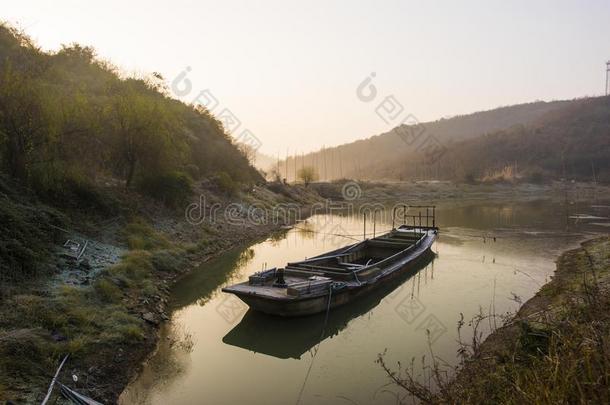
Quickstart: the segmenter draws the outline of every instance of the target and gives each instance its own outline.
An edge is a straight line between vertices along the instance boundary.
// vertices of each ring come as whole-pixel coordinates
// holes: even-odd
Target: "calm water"
[[[181,281],[173,288],[172,319],[163,329],[159,348],[138,379],[131,384],[121,398],[123,404],[141,403],[164,404],[287,404],[299,402],[305,404],[394,404],[398,390],[387,385],[388,379],[374,359],[387,348],[386,361],[393,366],[399,360],[406,364],[415,356],[419,365],[423,355],[429,356],[429,340],[435,354],[449,363],[456,363],[456,325],[461,312],[468,321],[481,310],[488,312],[493,306],[498,314],[517,310],[519,297],[525,302],[552,276],[557,255],[592,234],[607,232],[608,204],[582,202],[571,206],[571,212],[603,218],[572,219],[566,232],[565,210],[555,202],[535,201],[524,203],[476,203],[459,206],[445,205],[437,209],[441,235],[433,248],[435,255],[429,262],[378,294],[363,299],[352,306],[333,310],[323,331],[324,315],[295,319],[279,319],[251,312],[235,297],[219,292],[222,286],[244,280],[264,266],[283,266],[287,261],[304,259],[362,238],[363,225],[358,216],[318,215],[282,234],[258,243],[228,252]],[[377,223],[377,233],[391,226]]]

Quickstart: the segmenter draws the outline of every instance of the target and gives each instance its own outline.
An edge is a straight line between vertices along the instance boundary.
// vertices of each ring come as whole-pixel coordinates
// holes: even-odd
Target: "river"
[[[440,204],[437,209],[437,223],[441,228],[440,237],[433,247],[434,257],[410,273],[399,283],[346,307],[332,310],[325,326],[324,315],[295,319],[280,319],[252,312],[239,299],[219,291],[223,286],[241,281],[264,267],[282,266],[289,261],[300,260],[362,239],[363,225],[360,215],[316,215],[288,230],[261,241],[229,251],[179,281],[172,290],[171,320],[162,327],[159,347],[136,380],[131,383],[121,397],[121,404],[292,404],[394,404],[404,393],[389,384],[387,376],[375,361],[379,353],[386,351],[386,363],[396,369],[398,360],[409,366],[414,358],[414,370],[423,380],[422,361],[429,362],[431,353],[450,364],[457,363],[457,325],[462,313],[466,322],[482,311],[500,315],[513,312],[552,276],[557,255],[593,235],[608,232],[608,203],[581,201],[570,206],[571,218],[567,219],[563,204],[548,199],[524,202],[506,201]],[[376,234],[390,228],[389,214],[375,224]],[[492,319],[483,323],[483,333],[487,334],[494,323]],[[466,325],[462,331],[462,338],[469,339],[471,331]],[[370,218],[366,231],[372,232]],[[498,315],[495,326],[502,324]]]

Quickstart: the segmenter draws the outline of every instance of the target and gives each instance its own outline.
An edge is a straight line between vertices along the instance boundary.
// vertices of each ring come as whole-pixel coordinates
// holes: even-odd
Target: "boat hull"
[[[252,309],[267,314],[284,317],[296,317],[316,314],[347,304],[384,286],[399,278],[406,273],[415,270],[420,262],[429,257],[434,237],[425,246],[421,246],[417,253],[398,261],[390,266],[390,270],[372,282],[347,287],[336,291],[331,292],[329,305],[329,294],[312,297],[307,297],[288,300],[284,299],[273,299],[266,296],[244,293],[236,291],[225,290],[236,295]]]

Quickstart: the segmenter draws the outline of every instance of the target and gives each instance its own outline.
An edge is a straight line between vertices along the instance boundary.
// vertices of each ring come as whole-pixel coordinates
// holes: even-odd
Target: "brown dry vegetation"
[[[461,343],[460,354],[463,360],[456,370],[448,369],[437,360],[428,366],[425,381],[408,370],[393,371],[381,354],[378,360],[395,384],[404,389],[411,399],[426,403],[496,403],[507,404],[610,403],[610,236],[583,243],[581,247],[565,253],[559,258],[554,278],[520,309],[514,318],[508,319],[505,325],[494,332],[482,344],[476,333],[472,341]],[[474,328],[487,317],[482,315],[470,323]],[[447,377],[457,372],[454,378]]]

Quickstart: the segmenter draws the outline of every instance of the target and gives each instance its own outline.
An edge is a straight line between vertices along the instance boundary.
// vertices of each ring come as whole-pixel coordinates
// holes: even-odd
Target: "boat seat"
[[[291,269],[292,268],[297,268],[307,270],[333,271],[340,272],[346,271],[343,268],[339,267],[330,266],[326,266],[307,264],[290,264]]]
[[[362,268],[367,266],[361,264],[344,262],[342,264],[340,261],[339,265],[348,268],[352,268],[357,269]]]
[[[404,248],[409,245],[404,243],[391,241],[393,242],[377,240],[372,239],[374,240],[369,240],[368,242],[370,246],[382,247],[399,248]]]
[[[395,243],[399,243],[405,245],[411,245],[416,240],[412,240],[404,238],[375,238],[374,241],[388,242]]]
[[[360,250],[352,252],[346,255],[338,256],[337,259],[339,263],[348,263],[359,260],[360,259],[364,257],[364,253]]]

